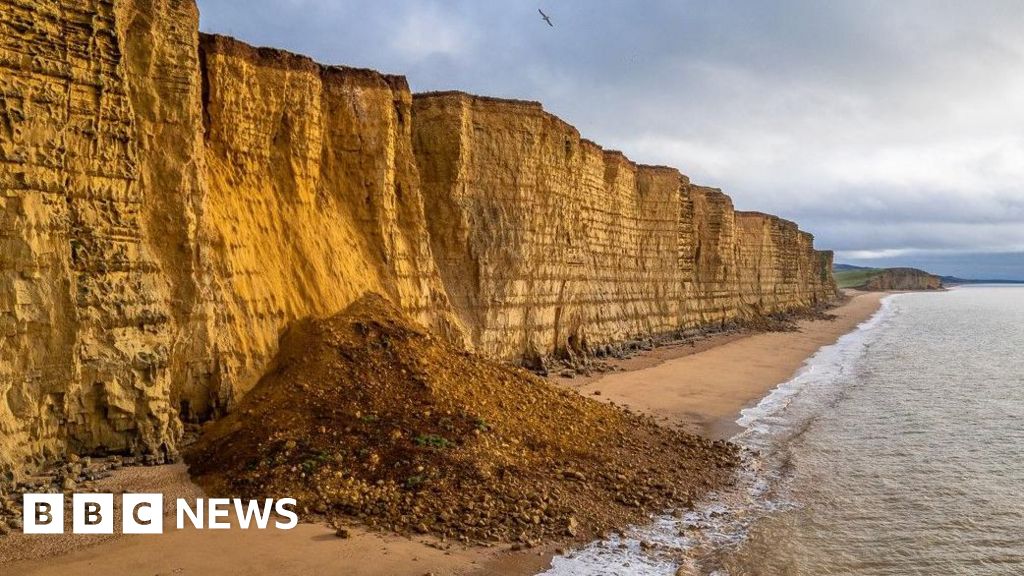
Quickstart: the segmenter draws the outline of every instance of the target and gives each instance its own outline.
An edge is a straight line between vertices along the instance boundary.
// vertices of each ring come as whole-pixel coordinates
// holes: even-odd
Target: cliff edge
[[[943,278],[919,269],[911,268],[877,268],[845,267],[834,272],[838,287],[872,291],[910,291],[939,290],[944,288]]]
[[[889,268],[870,278],[861,288],[865,290],[881,291],[896,290],[938,290],[943,288],[943,283],[940,277],[918,269],[910,268]]]

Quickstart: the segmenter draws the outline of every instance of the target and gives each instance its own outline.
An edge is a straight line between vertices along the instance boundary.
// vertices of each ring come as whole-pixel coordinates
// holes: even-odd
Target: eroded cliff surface
[[[814,251],[811,237],[789,222],[766,215],[737,216],[730,198],[719,190],[695,185],[673,168],[639,166],[617,152],[606,151],[581,138],[576,130],[535,103],[496,99],[449,92],[417,95],[414,100],[413,135],[429,222],[431,243],[448,294],[475,347],[487,354],[507,359],[582,355],[601,345],[693,327],[720,326],[758,316],[813,306],[832,298],[830,255]]]
[[[215,300],[219,380],[229,385],[224,394],[245,392],[262,375],[276,350],[280,331],[294,319],[337,312],[368,291],[386,295],[426,326],[452,338],[459,336],[430,252],[416,166],[411,147],[411,95],[404,79],[366,70],[320,66],[306,58],[274,50],[253,48],[223,36],[202,36],[200,48],[205,85],[205,171],[207,186],[204,219],[214,245],[211,251],[212,296]]]
[[[542,110],[540,104],[449,93],[417,96],[414,108],[414,136],[430,229],[430,239],[447,292],[478,351],[505,359],[581,353],[594,345],[672,329],[676,326],[677,283],[677,230],[681,176],[676,170],[637,166],[618,153],[608,152],[581,138],[574,128]]]
[[[748,314],[763,315],[805,308],[823,303],[834,296],[836,289],[831,273],[832,252],[813,250],[813,236],[798,229],[795,223],[774,216],[756,212],[736,212],[738,235],[737,249],[738,293],[743,307]]]
[[[282,332],[296,319],[334,314],[370,291],[383,295],[437,335],[497,358],[584,357],[603,345],[699,326],[714,326],[820,303],[833,295],[830,254],[813,251],[811,236],[779,218],[734,212],[730,198],[720,191],[693,185],[675,169],[637,165],[619,153],[603,150],[537,104],[450,93],[412,97],[404,79],[365,70],[321,66],[303,57],[197,33],[198,13],[192,0],[0,0],[0,471],[19,473],[23,463],[65,453],[113,451],[173,455],[184,423],[221,415],[267,371]]]
[[[2,87],[0,240],[0,467],[66,452],[126,451],[164,456],[174,453],[183,422],[220,415],[266,371],[281,332],[296,318],[334,313],[369,291],[385,294],[425,325],[455,341],[462,340],[430,255],[410,135],[411,95],[403,79],[363,70],[320,67],[307,59],[215,37],[199,38],[196,5],[188,0],[148,0],[24,2],[0,1]]]
[[[944,286],[941,278],[919,269],[909,268],[887,268],[867,280],[859,289],[875,291],[904,290],[941,290]]]
[[[85,451],[105,449],[161,453],[171,451],[180,426],[168,392],[184,368],[173,358],[178,341],[194,313],[193,248],[191,194],[197,190],[197,146],[202,133],[191,112],[198,111],[197,12],[192,2],[83,0],[43,1],[5,0],[0,3],[0,263],[0,468],[27,457],[45,457],[70,449]]]

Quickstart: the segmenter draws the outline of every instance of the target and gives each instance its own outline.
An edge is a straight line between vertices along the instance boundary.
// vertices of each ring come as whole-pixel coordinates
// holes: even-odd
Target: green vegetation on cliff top
[[[885,268],[852,268],[850,269],[838,269],[834,270],[833,274],[838,288],[853,288],[865,285],[870,279],[883,273]]]

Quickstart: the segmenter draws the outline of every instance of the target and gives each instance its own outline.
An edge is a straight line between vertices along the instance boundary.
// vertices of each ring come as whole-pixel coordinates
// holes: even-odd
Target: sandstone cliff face
[[[676,324],[676,252],[680,175],[675,170],[637,166],[618,153],[608,152],[581,138],[574,128],[546,112],[536,103],[498,100],[455,93],[416,96],[414,111],[414,137],[427,211],[434,216],[429,222],[431,243],[446,289],[477,350],[505,359],[579,353],[594,345],[672,329]]]
[[[871,277],[861,289],[874,291],[905,290],[939,290],[943,288],[943,284],[941,278],[919,269],[909,268],[889,268],[882,271],[877,275]]]
[[[0,469],[29,456],[44,457],[70,448],[83,451],[106,449],[170,452],[180,427],[167,393],[183,367],[173,359],[181,329],[191,322],[193,284],[189,282],[193,258],[186,231],[195,213],[189,205],[197,185],[196,155],[201,134],[191,112],[198,109],[198,69],[196,65],[197,11],[191,2],[81,0],[43,1],[5,0],[0,3],[0,155]],[[161,41],[149,43],[151,32]]]
[[[205,170],[207,186],[204,220],[211,241],[212,296],[217,308],[217,380],[230,386],[222,394],[245,392],[263,373],[276,350],[279,334],[292,319],[334,313],[369,291],[387,295],[420,322],[448,336],[458,336],[429,248],[417,171],[411,149],[411,95],[404,79],[365,70],[320,66],[306,58],[268,49],[255,49],[226,37],[202,36],[200,49],[205,83]],[[202,402],[201,389],[194,389],[191,401]]]
[[[306,59],[213,37],[199,39],[196,5],[184,0],[26,2],[3,0],[0,5],[2,87],[0,245],[0,467],[64,452],[127,451],[164,455],[174,453],[182,422],[221,414],[265,372],[281,331],[295,318],[334,313],[368,291],[383,293],[438,333],[461,340],[430,255],[410,136],[411,96],[403,79],[365,71],[321,67]]]
[[[295,319],[333,314],[369,291],[383,294],[437,334],[497,358],[585,355],[600,345],[698,326],[717,325],[820,303],[832,295],[830,254],[813,251],[810,236],[774,217],[738,215],[722,192],[693,185],[674,168],[640,166],[581,138],[576,130],[533,103],[495,100],[452,93],[413,98],[403,78],[368,71],[318,65],[306,58],[197,33],[198,13],[192,0],[0,0],[0,472],[21,472],[23,463],[67,452],[124,451],[160,455],[174,454],[183,423],[221,415],[267,371],[282,332]]]
[[[453,92],[417,95],[414,101],[414,144],[430,223],[430,239],[446,289],[472,343],[485,354],[508,359],[554,355],[576,356],[604,344],[692,327],[719,326],[761,315],[809,307],[832,298],[830,255],[814,251],[811,236],[797,230],[796,225],[768,215],[750,215],[748,226],[740,230],[731,199],[719,190],[693,185],[675,169],[635,165],[618,152],[608,152],[581,138],[574,128],[544,111],[538,103],[492,99]]]
[[[686,312],[685,325],[723,325],[735,320],[745,314],[738,300],[739,295],[737,257],[736,217],[731,199],[718,189],[692,185],[685,192],[689,197],[688,203],[691,235],[687,245],[692,251],[693,268],[692,291],[687,294],[682,306]]]
[[[832,253],[812,250],[813,236],[798,230],[795,223],[773,216],[755,212],[736,212],[736,219],[739,235],[737,250],[740,299],[747,310],[754,314],[767,314],[804,308],[825,302],[837,292],[831,275]]]

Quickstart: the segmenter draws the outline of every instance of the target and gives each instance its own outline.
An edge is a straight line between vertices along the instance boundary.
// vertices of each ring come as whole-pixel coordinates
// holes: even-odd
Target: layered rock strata
[[[425,217],[411,141],[411,95],[404,78],[344,67],[322,67],[306,58],[271,49],[256,49],[226,37],[202,36],[200,46],[204,85],[205,156],[205,232],[216,247],[210,251],[211,295],[217,307],[219,378],[231,382],[230,392],[245,392],[262,374],[277,349],[279,333],[293,319],[334,313],[369,291],[387,295],[421,323],[457,340],[461,333],[452,320],[427,239]]]
[[[446,290],[471,342],[484,354],[509,359],[550,355],[576,356],[601,345],[687,328],[724,325],[753,317],[815,306],[830,299],[836,290],[831,280],[831,254],[814,251],[812,237],[794,224],[769,215],[735,212],[730,198],[717,189],[694,185],[675,169],[637,165],[617,152],[605,151],[581,137],[573,127],[543,110],[540,104],[447,92],[416,95],[414,102],[413,135],[433,249]]]
[[[887,268],[868,279],[866,283],[857,289],[873,291],[908,290],[941,290],[944,286],[941,278],[922,270],[913,268]]]
[[[735,216],[738,230],[737,253],[738,293],[746,314],[763,315],[791,311],[823,303],[837,292],[831,272],[833,252],[813,250],[813,236],[798,229],[796,223],[773,216],[756,212],[736,212]]]
[[[174,454],[183,423],[219,416],[270,368],[280,335],[295,319],[333,314],[370,291],[382,294],[436,334],[498,359],[585,355],[603,344],[811,306],[832,296],[829,254],[813,251],[810,236],[774,217],[736,213],[725,193],[693,185],[674,168],[641,166],[581,138],[576,130],[535,103],[487,99],[452,93],[413,98],[404,79],[365,70],[321,66],[306,58],[198,33],[198,13],[192,0],[0,0],[0,470],[20,474],[24,464],[67,453],[126,452],[164,457]]]
[[[29,457],[46,458],[69,449],[87,451],[105,448],[158,453],[172,452],[181,427],[169,391],[186,378],[188,362],[179,354],[185,335],[201,340],[201,308],[196,305],[194,210],[191,204],[199,190],[197,164],[202,133],[199,121],[199,77],[195,5],[184,2],[114,2],[107,0],[0,1],[0,381],[0,469]],[[161,40],[150,44],[144,40],[150,35]]]

